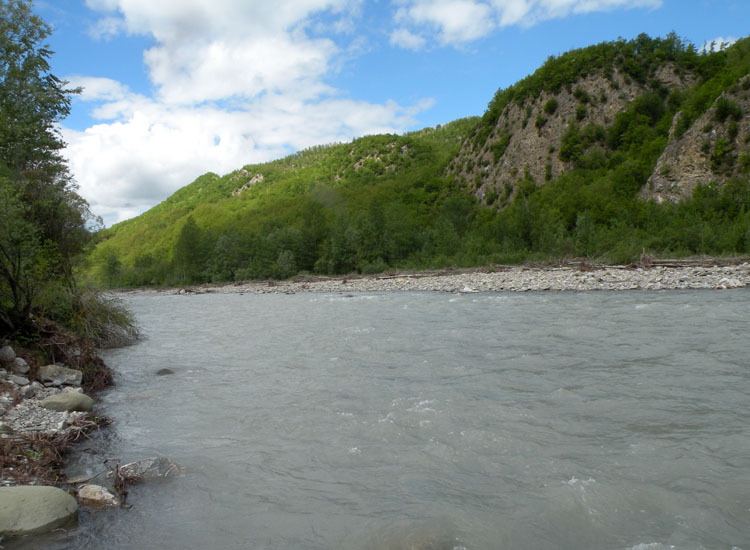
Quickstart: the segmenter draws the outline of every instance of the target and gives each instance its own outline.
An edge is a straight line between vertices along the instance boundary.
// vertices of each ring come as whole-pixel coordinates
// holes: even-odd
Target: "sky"
[[[248,164],[266,162],[314,145],[340,142],[375,133],[402,133],[482,114],[497,89],[508,87],[538,68],[551,55],[621,37],[629,40],[644,32],[655,38],[673,32],[696,45],[727,42],[746,36],[750,12],[749,0],[147,0],[34,0],[34,10],[54,29],[48,41],[53,52],[52,73],[84,91],[74,98],[71,115],[61,123],[67,160],[82,195],[106,226],[139,215],[206,172],[225,174]]]

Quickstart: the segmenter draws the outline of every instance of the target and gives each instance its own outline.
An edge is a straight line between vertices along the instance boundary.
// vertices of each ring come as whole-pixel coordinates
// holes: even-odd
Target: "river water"
[[[128,510],[81,513],[79,528],[41,539],[14,542],[7,548],[94,549],[557,549],[581,550],[750,549],[750,290],[727,291],[614,292],[454,295],[441,293],[137,296],[127,299],[148,337],[133,346],[105,353],[105,360],[117,371],[117,385],[102,396],[101,408],[117,422],[97,439],[84,445],[70,468],[77,473],[96,473],[105,457],[128,461],[154,455],[168,455],[187,467],[185,476],[165,483],[131,487]],[[161,367],[176,371],[172,376],[155,376]]]

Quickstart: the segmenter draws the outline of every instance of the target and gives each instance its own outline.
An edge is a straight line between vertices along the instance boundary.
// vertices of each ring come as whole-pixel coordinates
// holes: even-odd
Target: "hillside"
[[[392,268],[464,266],[567,257],[591,257],[624,263],[643,255],[740,254],[750,252],[749,186],[750,156],[750,39],[743,39],[721,52],[700,52],[674,35],[659,40],[640,35],[636,40],[608,42],[553,57],[531,75],[495,95],[483,116],[403,135],[368,136],[349,143],[315,147],[267,164],[250,165],[225,176],[207,173],[143,215],[103,231],[83,271],[113,286],[288,277],[298,273],[373,273]]]

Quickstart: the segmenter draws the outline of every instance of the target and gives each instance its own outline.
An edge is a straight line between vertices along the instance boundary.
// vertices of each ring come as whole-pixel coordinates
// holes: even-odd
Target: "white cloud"
[[[394,102],[378,105],[344,99],[330,98],[311,104],[301,101],[291,101],[285,96],[271,94],[239,111],[224,111],[212,106],[171,108],[159,103],[135,98],[112,104],[110,116],[120,107],[122,121],[95,125],[82,132],[68,130],[64,132],[71,169],[76,176],[82,194],[88,199],[96,213],[104,217],[108,224],[142,212],[206,171],[226,173],[249,163],[264,162],[312,145],[345,141],[359,135],[390,132],[411,126],[415,111],[431,106],[428,101],[406,110]]]
[[[246,164],[270,160],[311,145],[343,141],[365,134],[403,131],[414,124],[414,115],[432,105],[431,100],[418,101],[415,105],[403,106],[391,101],[381,104],[350,100],[326,81],[352,49],[361,48],[360,37],[354,37],[350,48],[339,46],[333,39],[351,32],[353,21],[360,16],[362,0],[278,0],[274,2],[250,2],[242,0],[86,0],[88,6],[102,12],[102,19],[91,33],[103,39],[117,33],[148,35],[155,43],[143,56],[155,92],[152,98],[134,93],[119,81],[91,76],[69,76],[72,85],[85,87],[80,97],[98,123],[83,131],[64,130],[70,166],[81,192],[107,225],[141,213],[206,171],[226,173]]]
[[[129,93],[127,87],[112,79],[106,78],[74,75],[67,78],[71,87],[78,88],[82,88],[82,92],[79,97],[84,101],[95,101],[106,100],[111,101],[120,100],[126,97]]]
[[[391,33],[390,40],[391,45],[397,46],[405,49],[409,49],[417,51],[423,48],[426,42],[425,38],[419,35],[415,34],[404,28],[398,28]]]
[[[89,27],[88,34],[95,40],[107,40],[119,34],[123,31],[123,22],[120,18],[114,17],[106,17],[100,19],[94,24]]]
[[[662,4],[662,0],[394,0],[394,4],[398,5],[394,18],[403,32],[413,34],[426,29],[435,31],[437,40],[442,44],[458,46],[482,38],[498,28],[513,25],[528,27],[545,20],[565,17],[570,15],[619,9],[646,8],[659,8]],[[392,34],[391,43],[414,50],[408,41],[400,42],[394,39]]]

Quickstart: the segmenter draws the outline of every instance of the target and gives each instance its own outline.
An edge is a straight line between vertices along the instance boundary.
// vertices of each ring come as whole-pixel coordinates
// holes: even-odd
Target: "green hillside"
[[[509,89],[498,91],[483,115],[408,134],[368,136],[349,143],[315,147],[270,163],[248,166],[222,177],[207,173],[143,215],[102,231],[82,270],[92,277],[113,286],[231,281],[252,278],[284,278],[303,272],[327,274],[374,273],[393,268],[434,268],[584,256],[622,263],[638,259],[643,252],[655,255],[730,255],[750,253],[749,179],[750,167],[750,39],[743,39],[724,51],[704,53],[673,35],[661,40],[641,35],[635,40],[604,43],[549,59],[539,70]],[[705,162],[707,173],[680,174],[676,163],[666,170],[665,150],[698,139],[696,162]],[[669,201],[648,193],[655,175],[678,183],[689,176],[699,183],[688,191],[670,187]]]

